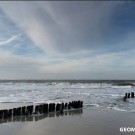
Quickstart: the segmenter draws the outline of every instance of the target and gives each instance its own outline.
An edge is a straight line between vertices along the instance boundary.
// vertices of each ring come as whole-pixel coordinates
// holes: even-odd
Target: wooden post
[[[68,109],[71,109],[71,102],[69,102],[68,105]]]
[[[8,115],[8,110],[3,110],[3,115],[4,119],[7,119]]]
[[[125,98],[128,98],[128,93],[125,93]]]
[[[68,103],[65,103],[65,107],[63,108],[67,109]]]
[[[128,98],[130,98],[130,93],[128,93]]]
[[[56,111],[60,111],[60,106],[61,106],[58,102],[56,106]]]
[[[26,107],[24,105],[22,108],[22,115],[26,115]]]
[[[44,104],[43,107],[43,113],[48,113],[48,104]]]
[[[3,110],[0,110],[0,119],[2,119],[3,115]]]
[[[17,109],[15,108],[13,108],[13,117],[17,116]]]
[[[64,103],[62,102],[61,107],[62,111],[64,108]]]
[[[75,101],[75,109],[79,108],[78,107],[78,101]]]
[[[28,116],[30,113],[30,106],[27,106],[26,109],[26,115]]]
[[[39,105],[39,113],[42,114],[43,112],[43,105]]]
[[[35,106],[35,114],[38,114],[39,112],[39,105]]]
[[[134,92],[131,92],[131,98],[134,98]]]
[[[78,108],[80,108],[81,107],[81,103],[79,99],[78,104]]]
[[[58,104],[57,102],[56,107],[56,112],[59,111]]]
[[[52,111],[55,112],[55,103],[52,103]]]
[[[83,101],[81,101],[81,106],[80,106],[82,109],[83,105]]]
[[[75,109],[77,109],[78,103],[78,101],[75,101]]]
[[[78,103],[79,102],[75,101],[75,107],[73,108],[77,109]]]
[[[12,117],[12,109],[9,109],[8,112],[8,117]]]
[[[33,111],[33,105],[29,106],[29,112],[30,110],[29,114],[32,115]]]
[[[18,108],[17,109],[17,116],[21,116],[21,107],[20,107]]]
[[[74,107],[74,102],[73,100],[70,104],[73,109]]]
[[[43,112],[45,115],[45,108],[46,108],[44,103],[43,106]]]
[[[33,111],[33,105],[29,106],[27,106],[27,115],[32,115]]]
[[[52,112],[52,103],[49,103],[49,112]]]

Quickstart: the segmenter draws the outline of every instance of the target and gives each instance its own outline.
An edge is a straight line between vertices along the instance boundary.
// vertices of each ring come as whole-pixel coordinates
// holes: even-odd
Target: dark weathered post
[[[13,117],[17,116],[17,109],[15,108],[13,108]]]
[[[130,98],[130,93],[128,93],[128,98]]]
[[[27,106],[27,115],[32,115],[33,111],[33,105],[29,106]]]
[[[39,110],[39,106],[37,106],[39,105],[35,106],[35,114],[38,114]]]
[[[48,113],[48,104],[44,104],[43,107],[43,113]]]
[[[80,108],[81,107],[81,103],[79,99],[78,104],[78,108]]]
[[[75,101],[75,109],[79,108],[78,107],[78,101]]]
[[[71,102],[69,102],[68,105],[68,109],[71,109]]]
[[[5,120],[8,116],[8,110],[3,110],[3,116]]]
[[[131,92],[131,98],[134,98],[134,92]]]
[[[52,103],[52,111],[55,112],[55,103]]]
[[[8,117],[12,117],[12,109],[9,109],[8,112]]]
[[[30,106],[27,106],[26,109],[26,115],[28,116],[30,113]]]
[[[74,101],[74,107],[76,110],[77,106],[77,101]]]
[[[60,114],[63,114],[64,104],[65,103],[61,103],[60,106]]]
[[[125,93],[125,98],[128,98],[128,93]]]
[[[20,107],[18,108],[17,109],[17,116],[21,116],[21,107]]]
[[[43,112],[43,105],[39,105],[39,113],[42,114]]]
[[[45,115],[45,104],[43,104],[43,112]]]
[[[29,111],[30,115],[32,115],[33,111],[33,106],[32,104],[29,108],[30,113]]]
[[[81,104],[80,106],[82,109],[83,105],[83,101],[81,101]]]
[[[78,107],[78,101],[75,101],[75,109],[79,108]]]
[[[22,108],[22,115],[26,115],[26,107],[24,105]]]
[[[61,107],[61,106],[58,102],[56,106],[56,111],[60,111]]]
[[[74,108],[74,102],[73,100],[70,104],[71,107]]]
[[[2,119],[3,115],[3,110],[0,110],[0,119]]]
[[[49,112],[52,112],[52,103],[49,103]]]
[[[75,101],[75,109],[79,108],[78,107],[78,101]]]
[[[56,107],[56,112],[59,111],[58,104],[57,102]]]
[[[64,103],[62,102],[61,107],[62,111],[64,108]]]
[[[128,97],[128,93],[125,93],[125,96],[123,97],[123,101],[126,102],[126,100]]]
[[[67,109],[68,103],[65,103],[65,107],[63,108]]]

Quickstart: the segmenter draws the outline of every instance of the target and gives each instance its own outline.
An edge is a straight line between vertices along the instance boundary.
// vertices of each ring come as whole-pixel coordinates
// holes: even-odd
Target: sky
[[[135,79],[135,5],[134,1],[17,1],[0,1],[0,79],[72,79],[96,79],[100,80],[113,79]]]

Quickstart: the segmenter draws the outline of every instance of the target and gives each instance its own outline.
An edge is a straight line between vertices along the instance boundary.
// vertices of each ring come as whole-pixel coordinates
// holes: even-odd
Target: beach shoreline
[[[46,135],[44,134],[51,135],[79,135],[114,135],[125,134],[121,132],[120,133],[120,128],[123,127],[134,127],[135,123],[134,118],[135,114],[134,113],[126,112],[122,112],[114,110],[102,108],[91,107],[89,108],[85,108],[82,110],[72,110],[68,111],[62,115],[57,113],[51,113],[47,115],[34,116],[22,117],[17,117],[12,120],[8,121],[8,120],[4,123],[0,123],[0,134],[3,135],[27,135],[25,134],[34,135]],[[133,133],[129,133],[126,134],[134,134],[134,131]]]

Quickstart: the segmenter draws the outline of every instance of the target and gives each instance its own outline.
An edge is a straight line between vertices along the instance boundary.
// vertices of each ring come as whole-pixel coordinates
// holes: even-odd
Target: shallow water
[[[84,107],[88,108],[92,106],[101,107],[110,109],[114,109],[120,111],[124,111],[135,112],[135,99],[128,99],[128,101],[127,102],[123,102],[122,98],[125,94],[127,92],[135,92],[135,87],[134,87],[130,85],[123,85],[119,86],[116,84],[120,82],[124,83],[128,81],[87,81],[89,80],[83,81],[78,81],[74,80],[66,81],[60,80],[62,81],[54,81],[48,80],[50,81],[1,81],[0,84],[0,102],[21,102],[25,103],[29,102],[36,103],[41,103],[48,102],[48,103],[52,102],[56,103],[61,102],[66,102],[74,100],[83,100],[84,102]],[[134,84],[134,81],[131,82]]]

